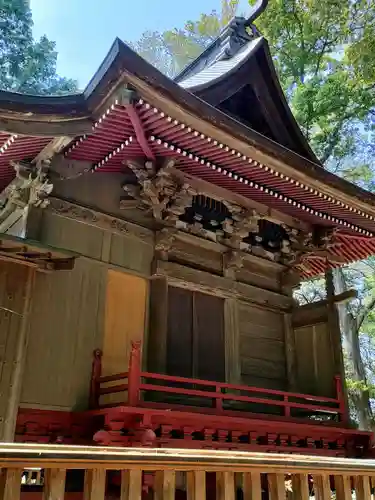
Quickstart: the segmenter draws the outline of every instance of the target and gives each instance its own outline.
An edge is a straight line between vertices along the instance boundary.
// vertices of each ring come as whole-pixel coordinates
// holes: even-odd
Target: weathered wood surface
[[[39,237],[42,243],[71,250],[96,261],[105,263],[149,276],[154,249],[154,239],[153,232],[142,227],[123,220],[60,200],[52,200],[49,209],[43,213]]]
[[[166,276],[170,282],[175,285],[207,293],[214,294],[226,298],[231,298],[236,297],[249,302],[264,306],[271,309],[282,310],[288,310],[292,305],[292,299],[284,295],[247,284],[238,282],[202,271],[194,269],[171,262],[157,261],[157,265],[154,274],[157,276]]]
[[[38,273],[36,277],[30,314],[30,330],[21,400],[21,406],[58,409],[87,408],[91,372],[92,354],[93,350],[102,346],[106,285],[106,268],[86,260],[78,259],[74,270],[70,272],[47,274]]]
[[[15,426],[15,419],[17,413],[25,361],[25,348],[27,344],[28,330],[28,321],[33,269],[19,264],[0,261],[0,440],[12,440]]]
[[[239,327],[239,342],[240,362],[242,383],[247,385],[284,390],[287,388],[286,355],[285,347],[283,314],[252,305],[242,301],[238,305]]]
[[[279,454],[205,450],[187,450],[85,447],[80,448],[62,445],[4,445],[0,446],[0,465],[2,469],[0,481],[0,498],[7,500],[20,499],[22,470],[39,467],[44,469],[44,499],[57,500],[63,497],[65,486],[65,474],[67,469],[78,468],[85,470],[83,498],[87,500],[104,500],[106,496],[107,471],[117,470],[121,472],[121,485],[119,495],[121,500],[140,500],[142,496],[143,472],[155,472],[152,488],[154,497],[159,500],[173,500],[177,489],[186,489],[187,499],[202,500],[214,497],[221,500],[234,500],[238,488],[242,489],[244,500],[261,500],[263,488],[271,500],[284,500],[288,498],[307,500],[312,492],[318,500],[331,500],[333,494],[339,500],[349,500],[352,496],[352,486],[358,500],[370,500],[375,476],[375,464],[373,460],[320,457]],[[210,480],[216,474],[216,485]],[[308,478],[312,489],[309,493]],[[180,479],[176,482],[176,470]],[[260,480],[263,475],[266,481]]]
[[[320,306],[296,308],[292,310],[292,323],[294,331],[294,335],[296,360],[297,384],[297,390],[304,393],[331,397],[335,395],[334,377],[341,374],[337,368],[334,355],[334,350],[341,349],[340,345],[332,345],[332,338],[330,334],[330,328],[327,304],[324,301]]]

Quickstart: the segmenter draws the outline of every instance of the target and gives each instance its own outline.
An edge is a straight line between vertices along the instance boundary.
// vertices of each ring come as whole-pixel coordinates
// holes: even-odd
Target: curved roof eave
[[[264,79],[269,85],[274,87],[274,94],[288,121],[286,127],[293,132],[294,138],[300,144],[299,151],[305,151],[304,156],[315,163],[321,165],[320,161],[316,156],[302,132],[290,108],[280,84],[269,48],[268,42],[262,36],[249,42],[234,56],[229,59],[219,60],[199,71],[192,74],[186,78],[178,81],[178,84],[185,89],[210,102],[209,95],[211,89],[214,93],[214,87],[222,81],[232,79],[238,81],[237,74],[242,79],[244,73],[239,73],[241,69],[245,70],[247,65],[260,53],[264,57],[266,64],[262,69],[267,73]],[[239,86],[234,83],[228,86],[227,90],[232,92],[232,89]],[[249,67],[248,75],[249,83],[251,83],[252,73]],[[225,100],[231,96],[223,95],[221,100]]]
[[[205,68],[201,71],[190,76],[185,79],[179,80],[178,83],[181,87],[194,93],[207,89],[233,74],[248,61],[249,58],[254,54],[264,41],[263,37],[259,37],[250,42],[239,51],[236,55],[229,59],[220,60]]]
[[[82,94],[74,96],[42,97],[26,96],[0,91],[0,130],[5,122],[17,126],[26,125],[31,128],[26,135],[42,135],[41,130],[45,129],[44,135],[48,137],[56,135],[80,135],[69,132],[69,127],[79,126],[92,128],[92,121],[94,113],[105,104],[109,97],[114,94],[121,84],[129,84],[145,97],[149,96],[155,103],[159,102],[170,103],[178,108],[187,110],[185,115],[204,122],[211,127],[217,128],[235,139],[258,149],[264,154],[283,162],[288,168],[327,185],[336,192],[340,191],[362,203],[375,206],[375,195],[327,171],[315,162],[303,157],[243,124],[186,90],[164,75],[141,57],[117,37],[104,61]],[[69,111],[76,100],[86,105],[86,116],[72,116]],[[64,132],[57,134],[55,128],[64,127]],[[36,112],[28,112],[26,105]],[[55,112],[51,116],[51,108]],[[7,104],[5,97],[9,99]]]
[[[278,158],[292,169],[321,182],[331,187],[370,205],[375,206],[375,195],[339,177],[324,169],[317,163],[296,153],[259,133],[206,102],[183,88],[176,82],[167,77],[137,54],[121,40],[117,39],[116,42],[118,50],[110,66],[106,70],[106,81],[111,80],[113,88],[118,87],[120,78],[130,84],[142,94],[146,93],[154,96],[159,95],[159,99],[173,103],[178,107],[186,109],[187,113],[213,126],[222,130],[237,139],[255,147],[270,157]],[[107,89],[108,83],[102,81],[97,84]],[[97,92],[99,88],[92,89],[92,93]]]
[[[37,96],[0,90],[0,130],[14,134],[31,135],[36,136],[40,135],[45,136],[68,135],[73,136],[84,133],[91,129],[92,123],[88,109],[83,94],[78,94],[63,96]]]
[[[267,68],[270,72],[273,84],[277,91],[279,98],[288,117],[290,125],[293,127],[294,132],[297,136],[303,145],[306,151],[309,153],[308,158],[317,164],[322,165],[321,161],[318,158],[313,151],[308,141],[302,132],[300,127],[297,122],[294,116],[288,103],[278,77],[275,66],[273,62],[268,42],[265,40],[264,46],[264,50],[265,56],[267,60]]]

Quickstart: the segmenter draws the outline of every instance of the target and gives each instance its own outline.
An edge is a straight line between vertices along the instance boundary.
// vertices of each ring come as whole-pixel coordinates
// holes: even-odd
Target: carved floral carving
[[[83,207],[74,204],[66,201],[55,198],[51,198],[50,203],[49,210],[56,214],[98,226],[98,227],[122,234],[125,234],[139,238],[146,243],[151,242],[152,232],[123,220]]]
[[[35,165],[29,164],[11,162],[16,174],[15,179],[6,187],[1,196],[2,200],[2,207],[0,211],[0,220],[4,220],[13,210],[23,208],[30,206],[44,208],[49,204],[48,197],[53,189],[53,185],[48,178],[49,160],[42,160]]]
[[[175,226],[179,218],[184,212],[187,207],[191,206],[193,197],[196,193],[187,183],[182,183],[172,175],[169,168],[173,164],[170,162],[158,169],[152,161],[146,161],[143,165],[134,161],[128,161],[127,165],[133,172],[137,179],[137,185],[127,183],[122,187],[126,193],[134,199],[139,201],[150,210],[156,220]]]

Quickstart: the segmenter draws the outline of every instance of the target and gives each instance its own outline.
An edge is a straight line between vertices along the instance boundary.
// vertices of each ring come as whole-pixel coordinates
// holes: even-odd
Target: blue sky
[[[161,31],[175,27],[182,27],[186,20],[198,18],[201,12],[209,13],[214,9],[220,10],[221,0],[64,0],[31,0],[34,24],[34,36],[38,39],[43,33],[56,42],[58,54],[58,71],[60,75],[77,79],[80,87],[84,87],[96,70],[109,49],[116,36],[128,40],[135,41],[145,30],[157,30]],[[249,4],[245,0],[241,4],[245,7]]]

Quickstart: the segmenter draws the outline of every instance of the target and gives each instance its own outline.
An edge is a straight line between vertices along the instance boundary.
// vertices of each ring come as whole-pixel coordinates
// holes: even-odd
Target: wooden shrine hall
[[[252,24],[259,13],[259,4],[249,19],[235,18],[216,40],[174,80],[167,78],[117,38],[104,61],[82,94],[47,98],[0,91],[0,180],[1,184],[0,241],[0,321],[1,325],[0,440],[9,442],[192,448],[363,457],[370,453],[372,434],[358,430],[350,423],[336,304],[354,295],[335,295],[329,270],[375,254],[375,196],[325,170],[310,148],[294,120],[278,82],[267,42]],[[293,290],[303,280],[326,273],[327,300],[300,307],[293,299]]]

